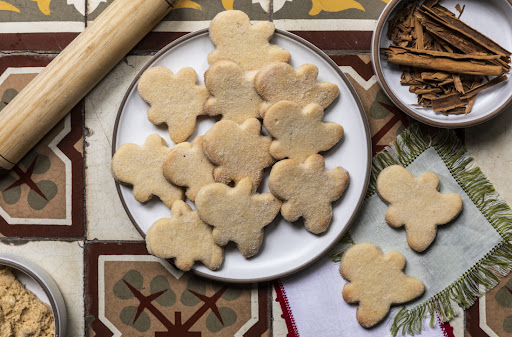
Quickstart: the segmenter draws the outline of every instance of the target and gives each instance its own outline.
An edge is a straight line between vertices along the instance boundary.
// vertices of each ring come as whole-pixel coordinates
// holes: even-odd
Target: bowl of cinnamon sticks
[[[509,79],[512,44],[512,0],[421,0],[417,1],[405,0],[391,0],[382,13],[373,36],[372,47],[372,58],[374,70],[384,92],[394,103],[410,116],[432,126],[452,128],[467,127],[484,122],[499,114],[512,102],[512,83]]]

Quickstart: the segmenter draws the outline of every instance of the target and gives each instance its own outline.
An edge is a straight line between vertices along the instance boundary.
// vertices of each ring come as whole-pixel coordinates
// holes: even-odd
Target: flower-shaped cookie
[[[143,202],[150,200],[153,195],[157,196],[170,208],[175,201],[183,199],[183,191],[166,180],[163,173],[163,165],[166,157],[169,153],[172,150],[166,146],[165,140],[156,134],[152,134],[147,139],[143,147],[132,143],[122,145],[116,152],[112,160],[112,172],[115,179],[123,183],[133,185],[133,194],[136,200]]]
[[[245,177],[250,177],[255,191],[262,178],[263,169],[274,163],[274,158],[270,155],[269,151],[271,143],[271,137],[260,136],[261,124],[256,118],[250,118],[241,125],[235,122],[226,120],[217,122],[204,136],[203,145],[203,150],[207,158],[213,163],[218,165],[213,171],[215,181],[227,184],[233,181],[237,183]]]
[[[344,130],[342,126],[336,123],[330,122],[321,122],[325,112],[319,105],[315,104],[308,105],[302,109],[295,103],[288,101],[282,101],[273,105],[267,112],[264,119],[264,125],[269,134],[274,138],[270,148],[270,152],[273,157],[279,160],[287,157],[302,162],[309,156],[322,151],[326,151],[333,147],[343,136]]]
[[[247,73],[235,62],[228,60],[219,60],[212,64],[205,74],[205,84],[211,95],[207,100],[204,106],[205,113],[211,116],[223,115],[222,120],[231,120],[241,124],[250,118],[259,118],[259,107],[262,102],[261,98],[256,91],[254,87],[254,77]]]
[[[316,235],[326,231],[332,218],[332,208],[331,203],[338,199],[348,186],[349,180],[349,175],[347,171],[340,167],[330,170],[325,170],[325,161],[321,155],[316,154],[308,157],[304,163],[299,162],[291,159],[281,161],[275,164],[271,171],[269,181],[269,189],[276,196],[282,200],[285,200],[282,207],[281,213],[286,220],[293,222],[302,216],[304,219],[305,228]]]
[[[370,243],[360,243],[349,248],[343,255],[340,266],[340,272],[343,278],[350,282],[344,286],[343,293],[344,300],[349,303],[359,303],[357,311],[357,320],[364,328],[370,328],[383,319],[389,311],[391,305],[404,303],[423,295],[425,288],[424,284],[420,281],[403,273],[406,261],[403,255],[394,251],[384,254],[380,248]]]
[[[204,103],[209,94],[204,84],[197,84],[197,76],[195,70],[189,67],[181,69],[176,75],[167,68],[162,66],[158,66],[149,69],[144,72],[139,80],[138,89],[140,96],[151,106],[148,110],[148,117],[149,121],[157,125],[165,123],[168,126],[170,137],[176,144],[185,141],[193,132],[195,128],[197,116],[204,114],[203,109]]]
[[[269,41],[273,36],[275,28],[274,24],[266,21],[251,25],[249,18],[244,12],[236,10],[231,10],[219,13],[212,21],[209,29],[211,41],[216,45],[216,49],[208,55],[208,63],[211,64],[221,59],[229,59],[239,64],[244,70],[249,71],[257,70],[267,63],[274,62],[288,62],[290,58],[289,52],[278,46],[269,44]]]
[[[165,177],[175,185],[187,187],[186,196],[192,201],[194,201],[198,191],[204,186],[216,182],[213,178],[213,173],[214,165],[204,156],[203,149],[203,135],[194,139],[192,144],[187,142],[181,143],[173,147],[166,158],[163,168]]]
[[[212,228],[202,221],[199,217],[196,211],[194,211],[184,202],[180,200],[174,203],[171,212],[171,219],[159,219],[150,227],[146,235],[146,241],[148,252],[158,257],[167,259],[174,258],[175,264],[179,269],[186,271],[190,270],[194,264],[194,261],[200,261],[210,269],[215,270],[221,266],[223,259],[223,250],[214,242],[212,234]]]
[[[203,221],[214,227],[213,236],[216,243],[221,246],[226,245],[229,241],[233,241],[237,244],[238,248],[244,257],[248,258],[255,255],[259,251],[263,238],[263,228],[270,223],[276,216],[281,206],[281,202],[270,193],[256,194],[252,193],[253,187],[250,178],[244,178],[234,188],[218,183],[208,185],[202,188],[197,195],[196,200],[196,205],[199,215]]]
[[[416,178],[406,169],[397,165],[393,165],[382,170],[377,179],[377,191],[380,197],[390,206],[386,214],[386,220],[391,227],[398,228],[405,225],[409,246],[417,252],[422,252],[432,243],[436,236],[437,226],[445,224],[453,220],[462,210],[462,198],[456,193],[442,194],[438,191],[439,185],[439,177],[434,173],[428,172]]]
[[[307,64],[300,66],[296,71],[291,65],[281,62],[266,65],[255,75],[255,86],[257,91],[265,101],[260,106],[260,113],[263,118],[267,110],[275,103],[285,100],[294,102],[303,107],[311,103],[315,103],[325,109],[339,96],[339,89],[337,85],[329,82],[321,82],[317,80],[318,74],[318,69],[315,65]]]

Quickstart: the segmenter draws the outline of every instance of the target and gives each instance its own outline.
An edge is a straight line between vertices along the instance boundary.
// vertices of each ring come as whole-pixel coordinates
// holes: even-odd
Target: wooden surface
[[[10,169],[45,135],[123,58],[172,8],[172,1],[160,0],[116,0],[107,9],[28,85],[22,90],[0,115],[0,154],[5,160],[0,160],[0,167],[6,170]]]

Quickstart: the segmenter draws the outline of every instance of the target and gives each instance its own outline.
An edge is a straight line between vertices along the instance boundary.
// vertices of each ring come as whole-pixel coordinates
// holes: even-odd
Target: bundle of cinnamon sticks
[[[389,62],[400,65],[403,69],[401,84],[409,86],[410,92],[418,95],[418,105],[446,114],[468,114],[472,109],[478,93],[508,79],[505,74],[510,70],[511,53],[486,36],[472,28],[460,20],[465,7],[456,6],[459,16],[439,4],[439,0],[425,0],[421,6],[417,1],[412,4],[408,1],[389,22],[387,36],[395,44],[382,50]]]

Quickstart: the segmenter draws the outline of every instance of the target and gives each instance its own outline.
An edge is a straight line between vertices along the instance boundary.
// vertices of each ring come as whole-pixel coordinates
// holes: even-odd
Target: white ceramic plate
[[[345,137],[336,147],[325,153],[327,170],[340,165],[349,171],[351,178],[350,185],[344,194],[334,205],[334,216],[330,228],[325,234],[318,236],[309,233],[301,222],[292,224],[287,222],[279,215],[274,222],[266,227],[264,241],[259,254],[253,258],[245,259],[231,242],[226,246],[224,263],[218,271],[211,271],[199,263],[193,270],[198,274],[214,279],[232,282],[253,282],[273,279],[289,274],[302,268],[316,260],[338,241],[347,229],[360,206],[366,192],[370,172],[371,154],[370,134],[363,108],[355,91],[336,65],[324,54],[314,46],[290,33],[277,31],[272,42],[289,50],[292,56],[291,64],[295,67],[307,63],[316,64],[319,69],[319,80],[333,82],[340,87],[340,97],[326,111],[325,120],[339,122],[345,129]],[[202,83],[204,72],[208,69],[207,56],[214,48],[205,29],[188,35],[174,42],[155,55],[135,78],[121,105],[114,130],[113,154],[121,144],[130,143],[142,144],[150,134],[157,133],[167,140],[169,146],[173,146],[166,127],[157,127],[147,120],[147,105],[137,93],[136,85],[141,73],[147,68],[160,65],[168,67],[174,72],[186,66],[194,67]],[[156,198],[144,204],[140,203],[134,199],[131,187],[118,185],[118,192],[128,214],[139,231],[144,235],[152,224],[160,218],[170,217],[170,210]],[[200,118],[195,132],[188,141],[192,141],[195,137],[206,133],[215,122],[213,118]],[[268,191],[267,183],[268,173],[262,182],[260,191]]]
[[[379,53],[380,48],[388,48],[393,43],[387,38],[388,20],[393,17],[397,9],[405,2],[401,0],[392,0],[386,7],[380,17],[372,40],[372,57],[374,70],[384,91],[392,101],[413,118],[434,126],[451,128],[462,127],[467,127],[481,123],[494,117],[506,108],[512,101],[512,80],[503,82],[488,90],[481,92],[476,99],[472,112],[467,115],[452,115],[446,116],[441,113],[436,113],[430,108],[414,107],[417,102],[417,96],[409,91],[409,87],[400,85],[401,72],[398,65],[394,65],[387,62],[384,56]],[[443,0],[439,3],[456,14],[455,6],[458,4],[466,6],[461,20],[495,41],[507,50],[512,52],[512,0]]]

